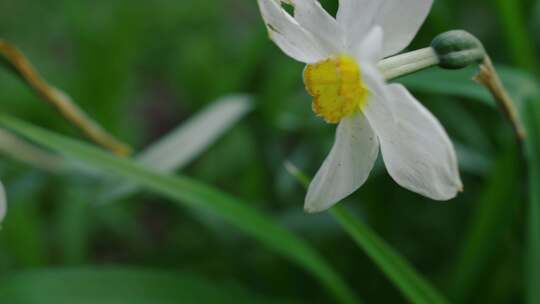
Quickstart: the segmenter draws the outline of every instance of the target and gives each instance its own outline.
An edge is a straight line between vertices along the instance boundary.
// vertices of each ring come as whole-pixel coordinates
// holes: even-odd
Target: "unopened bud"
[[[486,53],[482,43],[473,35],[463,30],[453,30],[440,34],[433,40],[431,45],[439,58],[439,66],[448,69],[459,69],[464,68],[472,64],[480,63],[485,58]]]

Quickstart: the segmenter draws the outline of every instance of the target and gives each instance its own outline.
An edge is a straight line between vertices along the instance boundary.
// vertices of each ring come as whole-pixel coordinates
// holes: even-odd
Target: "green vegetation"
[[[476,35],[484,44],[520,110],[529,135],[523,147],[518,146],[511,130],[488,93],[471,80],[477,67],[452,72],[434,68],[396,80],[406,85],[440,120],[456,145],[465,189],[454,201],[440,204],[396,186],[379,161],[365,186],[330,212],[311,216],[303,212],[305,189],[283,164],[289,162],[311,177],[315,174],[334,139],[334,128],[313,115],[301,79],[302,65],[287,58],[269,41],[255,1],[230,0],[82,1],[0,1],[0,37],[18,46],[47,81],[69,94],[88,114],[117,138],[134,146],[135,160],[116,157],[94,146],[0,63],[0,127],[41,148],[53,164],[29,165],[20,154],[17,161],[6,153],[0,159],[0,178],[8,194],[8,215],[0,230],[0,302],[12,304],[105,303],[153,304],[188,303],[540,303],[540,178],[540,105],[539,62],[540,0],[439,0],[410,49],[426,47],[437,34],[452,29],[464,29]],[[200,139],[200,147],[186,153],[180,140],[168,146],[174,156],[159,163],[142,152],[175,129],[186,138],[191,137],[176,128],[196,118],[199,126],[208,118],[208,141]],[[243,96],[246,103],[221,121],[201,115],[223,96]],[[335,11],[336,0],[326,0],[325,6]]]

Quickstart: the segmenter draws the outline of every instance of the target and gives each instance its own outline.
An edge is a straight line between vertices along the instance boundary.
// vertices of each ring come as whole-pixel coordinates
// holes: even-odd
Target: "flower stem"
[[[31,88],[42,98],[51,105],[66,119],[72,124],[79,129],[89,138],[96,143],[118,155],[125,156],[131,154],[131,148],[117,139],[107,132],[88,116],[62,91],[49,84],[41,77],[21,51],[11,44],[0,39],[0,63],[3,63],[20,77]]]
[[[480,68],[479,73],[473,78],[476,82],[483,86],[489,91],[510,124],[520,145],[523,146],[523,142],[526,137],[526,132],[515,105],[499,76],[489,56],[486,52],[481,42],[474,36],[466,31],[458,30],[454,30],[438,35],[433,41],[430,47],[399,55],[382,60],[378,65],[381,72],[387,80],[391,80],[437,65],[445,69],[459,69],[464,68],[472,64],[479,64]]]
[[[429,47],[398,55],[382,60],[378,65],[378,67],[386,79],[389,80],[394,79],[413,73],[439,64],[439,59],[435,51],[432,47]]]

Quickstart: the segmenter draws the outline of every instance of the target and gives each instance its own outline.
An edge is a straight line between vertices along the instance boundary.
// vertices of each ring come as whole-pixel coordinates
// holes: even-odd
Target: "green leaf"
[[[532,285],[540,280],[540,193],[539,160],[540,150],[537,145],[540,140],[540,134],[538,127],[540,116],[534,106],[538,107],[537,101],[540,100],[540,85],[534,77],[522,71],[506,67],[497,66],[498,71],[510,94],[521,110],[521,115],[527,122],[528,137],[526,142],[528,158],[530,194],[529,227],[529,242],[528,293],[528,303],[540,303],[540,290]],[[497,193],[505,189],[513,188],[496,186],[505,181],[511,179],[506,172],[501,181],[492,180],[493,186],[488,192],[482,202],[465,238],[465,243],[456,265],[451,288],[455,299],[463,299],[467,297],[482,269],[482,265],[494,252],[485,249],[491,247],[493,240],[499,239],[505,228],[499,225],[507,220],[510,207],[503,198],[508,196],[512,193]],[[444,71],[437,69],[428,70],[400,79],[404,84],[417,91],[436,94],[446,94],[478,100],[490,105],[495,105],[487,92],[480,86],[469,80],[475,73],[473,68],[456,71]],[[531,105],[531,100],[535,100],[537,104]],[[502,0],[499,4],[506,1]]]
[[[136,161],[150,169],[165,173],[173,172],[184,167],[203,152],[213,143],[224,134],[235,124],[249,112],[252,108],[251,98],[245,95],[232,95],[221,98],[214,102],[207,108],[190,119],[152,145],[145,149],[135,157]],[[136,191],[136,187],[132,184],[126,183],[115,186],[104,195],[105,201],[116,200],[129,195]]]
[[[526,141],[528,158],[530,193],[529,227],[528,270],[528,286],[527,291],[528,303],[540,303],[540,291],[535,285],[540,279],[540,188],[539,149],[540,135],[538,124],[540,116],[537,102],[533,104],[530,100],[540,101],[540,86],[537,80],[532,76],[519,70],[506,67],[497,67],[500,76],[512,97],[522,111],[522,116],[527,122],[527,130],[529,135]],[[496,223],[511,223],[505,220],[509,206],[500,199],[511,194],[493,194],[500,189],[494,189],[489,191],[473,221],[465,242],[464,248],[459,258],[452,288],[455,297],[459,299],[466,297],[479,273],[482,269],[481,263],[491,256],[492,253],[483,246],[492,246],[489,241],[500,238],[505,229]],[[494,105],[492,99],[483,88],[469,80],[475,73],[472,69],[468,69],[456,71],[444,71],[436,69],[432,69],[403,78],[401,81],[412,89],[428,93],[453,95],[478,100],[490,105]],[[501,0],[498,5],[514,5]],[[513,179],[505,174],[504,179]],[[490,200],[495,198],[495,204]]]
[[[207,211],[221,217],[248,235],[266,245],[277,253],[302,266],[320,280],[334,295],[340,303],[356,303],[355,298],[347,286],[328,264],[305,242],[274,222],[244,202],[222,192],[210,186],[186,177],[165,175],[150,170],[131,160],[116,157],[96,148],[80,142],[66,138],[7,116],[0,115],[0,123],[32,141],[66,156],[84,162],[98,170],[112,173],[127,180],[170,199],[183,206]]]
[[[480,274],[483,264],[495,252],[489,250],[502,235],[508,224],[508,214],[514,206],[508,205],[508,197],[513,194],[509,192],[502,193],[503,189],[512,190],[509,186],[500,187],[501,183],[514,179],[502,168],[503,176],[494,176],[485,196],[481,201],[480,206],[465,238],[464,246],[456,264],[451,289],[454,297],[459,300],[467,298]],[[530,183],[529,242],[529,272],[528,303],[540,303],[540,291],[533,285],[540,280],[540,234],[540,206],[538,188],[540,181],[538,174],[538,157],[540,153],[538,149],[538,143],[540,135],[535,129],[535,119],[540,120],[540,114],[534,118],[532,110],[526,109],[531,100],[540,100],[540,85],[534,77],[520,70],[497,66],[501,78],[518,107],[522,109],[521,114],[528,121],[527,130],[529,134],[526,143],[528,148],[530,175]],[[469,80],[476,72],[473,68],[456,71],[444,71],[437,69],[432,69],[403,78],[401,81],[412,89],[417,91],[436,94],[445,94],[478,100],[490,105],[496,105],[485,89]],[[510,164],[499,164],[514,169],[510,174],[517,174],[517,169]],[[499,4],[507,1],[501,0]],[[511,161],[516,162],[515,157]]]
[[[494,107],[496,106],[491,96],[486,89],[472,81],[473,76],[477,74],[477,68],[472,67],[464,69],[452,71],[435,68],[422,71],[399,79],[399,81],[412,90],[419,92],[457,96],[473,99]],[[500,66],[496,66],[502,80],[519,107],[526,99],[539,94],[540,89],[537,82],[534,77],[519,70],[508,67]]]
[[[458,303],[465,303],[470,297],[481,277],[490,259],[499,246],[504,234],[514,222],[519,207],[520,179],[520,168],[516,149],[512,145],[497,162],[496,166],[486,181],[486,186],[478,202],[474,204],[477,209],[473,216],[461,248],[451,276],[451,293],[454,300]]]
[[[524,17],[523,10],[525,1],[519,0],[512,1],[502,0],[497,0],[495,2],[503,28],[503,37],[504,39],[502,45],[508,48],[515,64],[525,70],[533,72],[537,72],[538,63],[535,49],[531,34],[528,30],[525,21],[530,19]]]
[[[195,304],[214,303],[291,303],[291,302],[265,299],[253,293],[246,291],[236,284],[224,283],[217,284],[204,278],[190,274],[125,268],[99,268],[89,269],[48,270],[43,270],[24,272],[14,274],[0,278],[0,297],[3,302],[14,304],[114,304],[164,304],[191,303]]]
[[[537,283],[540,282],[540,105],[540,98],[533,102],[529,102],[524,115],[529,136],[527,143],[527,148],[529,176],[529,196],[528,223],[528,229],[527,278],[527,303],[532,304],[540,303],[540,290]]]
[[[252,103],[251,98],[245,95],[232,95],[221,98],[177,128],[167,135],[138,154],[135,158],[139,163],[162,172],[170,172],[183,167],[189,163],[211,144],[224,134],[247,113],[252,109]]]
[[[446,299],[426,280],[403,258],[387,244],[372,230],[340,205],[337,205],[330,210],[332,214],[344,229],[353,239],[356,243],[385,274],[400,290],[411,303],[435,304],[442,303],[448,303]]]
[[[425,280],[422,276],[415,271],[414,268],[381,238],[367,226],[345,209],[339,203],[329,211],[333,216],[354,241],[400,290],[411,303],[433,304],[448,303],[442,295]],[[308,187],[310,180],[307,176],[291,163],[286,163],[285,166],[288,172],[294,177],[306,188]]]
[[[58,172],[65,169],[65,165],[63,159],[40,149],[30,144],[19,138],[7,130],[3,129],[0,129],[0,153],[7,157],[9,157],[22,163],[28,164],[36,168],[51,172]]]
[[[526,296],[527,303],[535,304],[540,302],[540,291],[537,284],[540,280],[540,162],[539,158],[540,152],[539,144],[540,140],[539,121],[540,123],[540,112],[539,108],[540,94],[536,93],[534,97],[530,99],[522,116],[524,116],[526,121],[526,128],[529,135],[526,143],[527,149],[527,157],[529,172],[529,188],[528,233],[527,283]],[[537,59],[537,53],[531,33],[528,30],[525,21],[529,18],[523,18],[523,7],[524,1],[514,1],[498,0],[496,2],[503,26],[506,41],[505,45],[509,47],[512,58],[515,64],[533,73],[538,73],[539,63]],[[537,82],[537,91],[539,86]]]

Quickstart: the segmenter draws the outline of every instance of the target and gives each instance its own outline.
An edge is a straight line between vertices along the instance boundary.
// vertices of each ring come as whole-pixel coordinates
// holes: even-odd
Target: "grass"
[[[0,281],[0,292],[42,294],[48,283],[62,296],[52,278],[65,276],[76,283],[102,269],[117,279],[126,274],[124,265],[143,271],[133,277],[142,284],[155,275],[158,282],[174,283],[162,269],[186,278],[186,286],[203,294],[240,294],[248,299],[319,303],[361,299],[367,303],[438,302],[443,296],[453,303],[539,303],[540,296],[534,284],[539,281],[540,232],[538,148],[539,137],[537,93],[538,63],[539,0],[521,1],[440,0],[410,48],[425,47],[441,30],[464,29],[476,34],[486,46],[528,122],[527,164],[523,167],[509,128],[483,90],[470,80],[475,69],[451,72],[432,69],[400,80],[439,118],[457,147],[465,190],[454,202],[438,204],[397,187],[379,164],[365,186],[352,197],[346,212],[335,214],[349,230],[350,236],[329,215],[309,216],[302,213],[303,191],[282,167],[283,160],[290,160],[310,174],[316,172],[334,140],[334,128],[313,116],[301,76],[303,66],[287,58],[268,40],[255,1],[168,1],[136,2],[125,0],[103,1],[18,1],[0,4],[1,35],[21,48],[46,80],[68,93],[107,130],[140,151],[201,111],[219,97],[237,92],[253,95],[253,111],[180,170],[181,184],[174,177],[149,174],[143,182],[153,186],[112,204],[96,204],[122,179],[104,178],[85,162],[69,160],[76,172],[53,174],[7,157],[0,158],[0,177],[9,194],[9,215],[0,232]],[[9,72],[0,71],[0,98],[2,113],[69,137],[83,138]],[[192,191],[203,185],[216,191],[233,199],[242,216],[223,209],[212,212],[190,201]],[[444,296],[434,295],[408,279],[403,263],[380,263],[389,256],[381,251],[381,239],[411,262],[407,262]],[[163,196],[155,183],[173,178],[178,189]],[[378,232],[376,237],[359,238],[358,231]],[[337,0],[327,0],[323,4],[335,12]],[[355,240],[368,249],[362,255]],[[145,293],[137,284],[126,287]],[[220,285],[231,280],[237,288]],[[263,237],[264,232],[281,237]]]

